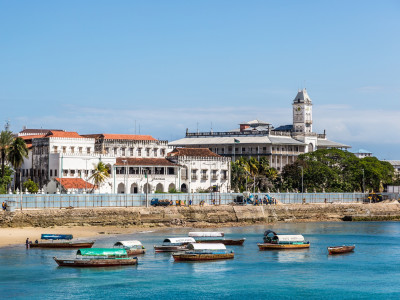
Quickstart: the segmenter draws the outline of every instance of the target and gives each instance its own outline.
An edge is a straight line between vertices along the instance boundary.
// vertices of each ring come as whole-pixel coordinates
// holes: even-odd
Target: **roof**
[[[400,160],[382,160],[389,163],[394,166],[400,166]]]
[[[226,246],[224,244],[220,243],[192,243],[188,245],[188,249],[191,250],[226,250]]]
[[[89,134],[83,136],[88,137],[99,139],[101,138],[111,140],[136,140],[140,141],[143,140],[152,141],[156,141],[158,140],[149,135],[139,135],[121,134]]]
[[[295,103],[302,103],[308,101],[312,102],[308,94],[306,89],[305,88],[301,90],[298,90],[298,92],[294,100],[292,101]]]
[[[164,239],[163,243],[181,244],[186,243],[195,243],[196,241],[191,237],[179,237],[177,238],[170,238]]]
[[[47,133],[45,137],[52,137],[69,138],[83,138],[85,137],[81,136],[76,132],[58,131],[51,131]]]
[[[351,146],[350,146],[336,142],[331,141],[326,139],[318,139],[317,142],[317,147],[321,147],[338,148],[351,148]]]
[[[222,232],[189,232],[188,236],[193,237],[223,237],[224,235],[224,233]]]
[[[177,165],[164,158],[137,158],[119,157],[117,158],[116,159],[116,164],[114,165],[121,166],[127,165],[132,166],[175,166]]]
[[[76,254],[76,255],[89,256],[127,256],[127,253],[125,249],[119,248],[87,248],[85,249],[79,249]]]
[[[304,242],[304,237],[301,235],[276,235],[277,239],[278,237],[279,242]]]
[[[32,147],[32,139],[37,138],[42,138],[46,136],[44,135],[24,135],[20,136],[17,136],[20,138],[24,140],[28,149],[31,149]]]
[[[270,123],[256,119],[251,121],[240,123],[240,125],[268,125],[272,124]]]
[[[292,138],[288,136],[271,136],[263,135],[261,136],[248,136],[226,137],[219,137],[221,136],[202,138],[185,138],[171,142],[168,145],[175,146],[206,145],[240,144],[276,144],[301,145],[305,144]]]
[[[114,246],[123,246],[128,248],[136,246],[142,246],[142,243],[140,241],[136,240],[132,240],[130,241],[119,241],[114,244]]]
[[[44,135],[51,131],[62,131],[64,130],[56,129],[24,129],[17,134],[20,135],[33,135],[42,134]]]
[[[96,187],[92,184],[88,182],[87,182],[81,178],[55,178],[55,180],[59,183],[66,189],[92,189]]]
[[[176,148],[171,152],[166,155],[169,156],[177,157],[180,156],[199,157],[221,157],[221,156],[213,152],[207,148]]]
[[[274,131],[291,131],[293,129],[293,125],[291,124],[287,125],[282,125],[274,129]]]
[[[360,149],[357,151],[353,153],[362,154],[371,154],[373,153],[369,151],[364,149]]]

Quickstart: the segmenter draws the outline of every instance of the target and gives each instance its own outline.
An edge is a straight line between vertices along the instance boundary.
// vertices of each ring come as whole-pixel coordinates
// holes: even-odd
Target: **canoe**
[[[307,243],[291,244],[279,244],[265,243],[261,243],[257,244],[259,248],[259,250],[283,250],[302,249],[306,249],[310,247],[310,243],[308,241]]]
[[[90,241],[92,242],[42,242],[29,244],[30,249],[31,248],[90,248],[94,245],[94,241]]]
[[[189,254],[184,253],[180,254],[173,254],[173,257],[175,261],[205,261],[214,260],[229,259],[233,259],[234,257],[234,253],[214,254]]]
[[[212,240],[206,239],[196,239],[196,243],[221,243],[225,245],[239,245],[239,246],[243,245],[243,244],[246,239],[244,237],[243,239],[239,239],[235,240],[231,239],[216,239]]]
[[[355,247],[355,245],[351,246],[338,246],[328,247],[328,251],[330,255],[339,254],[347,253],[352,252],[354,251]]]
[[[197,242],[193,238],[189,237],[180,237],[176,238],[168,238],[164,239],[163,244],[159,246],[154,245],[155,252],[170,252],[183,251],[187,250],[187,246],[189,243],[193,243]]]
[[[131,258],[113,258],[97,259],[99,258],[93,259],[58,259],[54,256],[53,258],[59,266],[68,267],[102,267],[117,266],[136,265],[138,261],[137,257]]]

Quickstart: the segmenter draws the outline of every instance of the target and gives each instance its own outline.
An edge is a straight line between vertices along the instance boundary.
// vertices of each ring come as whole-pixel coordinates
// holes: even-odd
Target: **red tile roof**
[[[213,152],[207,148],[175,148],[172,152],[168,153],[167,157],[168,156],[173,157],[181,156],[200,157],[221,157],[221,156]]]
[[[31,149],[32,147],[32,139],[37,138],[42,138],[46,136],[44,135],[25,135],[23,136],[19,136],[19,138],[23,139],[25,142],[28,149]]]
[[[100,138],[112,140],[141,140],[156,141],[158,140],[149,135],[140,135],[120,134],[90,134],[88,135],[84,135],[82,136],[93,138]]]
[[[50,131],[47,135],[46,133],[46,137],[54,137],[71,138],[83,138],[85,137],[81,136],[76,132],[57,131],[56,131]]]
[[[116,159],[116,165],[120,166],[124,166],[124,160],[126,160],[126,165],[131,166],[175,166],[177,165],[173,163],[166,159],[162,158],[122,158],[120,157]]]
[[[59,183],[66,189],[93,189],[94,185],[88,182],[87,182],[81,178],[55,178],[55,180]]]
[[[64,130],[56,129],[25,129],[21,131],[18,133],[24,135],[29,135],[35,134],[35,135],[39,134],[43,134],[44,135],[50,132],[51,131],[62,131]]]

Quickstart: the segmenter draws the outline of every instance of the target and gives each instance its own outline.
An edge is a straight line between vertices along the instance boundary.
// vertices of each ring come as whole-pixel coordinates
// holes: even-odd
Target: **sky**
[[[14,1],[0,0],[0,124],[10,121],[12,131],[17,132],[24,126],[29,128],[64,129],[82,134],[101,133],[149,134],[157,138],[171,141],[184,137],[187,128],[191,131],[224,131],[236,128],[240,122],[258,119],[271,123],[275,127],[292,123],[292,102],[300,88],[306,88],[313,102],[313,131],[321,134],[325,129],[329,139],[353,146],[350,150],[367,149],[380,159],[400,159],[400,1],[270,1],[266,0],[138,1]]]

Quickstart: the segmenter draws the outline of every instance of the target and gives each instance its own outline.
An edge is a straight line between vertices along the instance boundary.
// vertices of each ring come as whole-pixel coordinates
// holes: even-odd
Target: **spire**
[[[301,90],[298,90],[298,92],[294,100],[293,99],[293,103],[310,103],[312,102],[309,96],[308,95],[306,88],[305,88]]]

